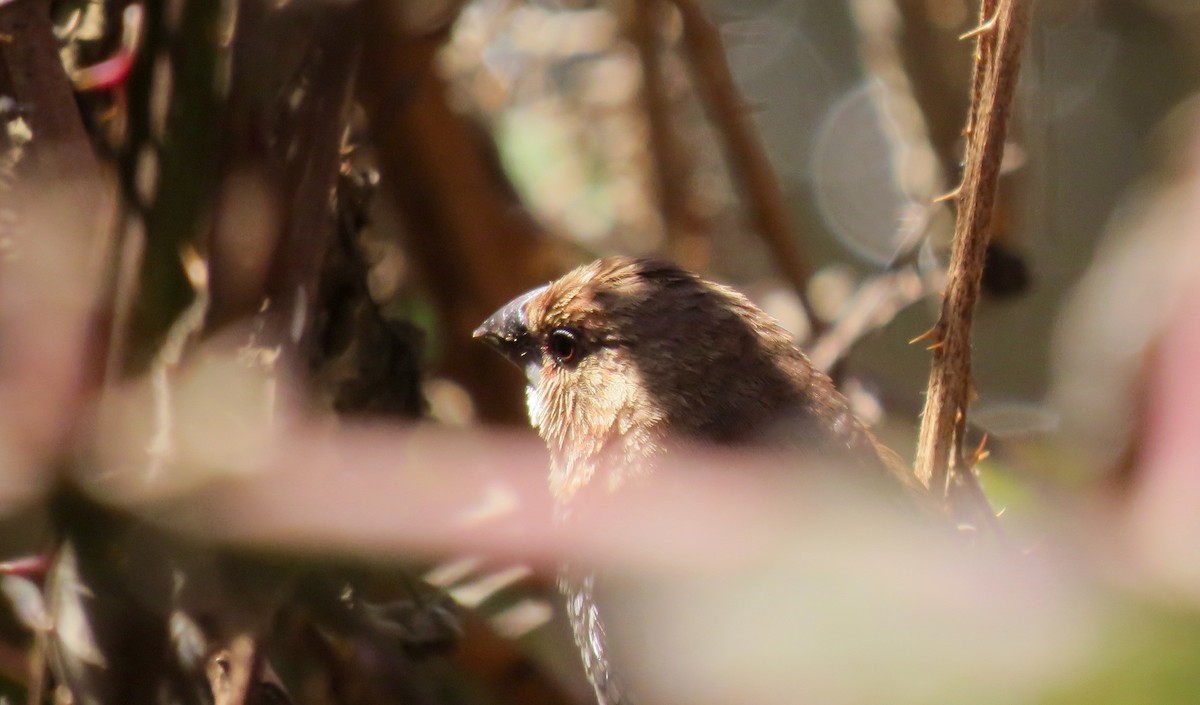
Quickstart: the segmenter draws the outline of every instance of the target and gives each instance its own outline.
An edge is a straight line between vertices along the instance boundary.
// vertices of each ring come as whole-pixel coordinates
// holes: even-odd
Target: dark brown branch
[[[954,431],[966,413],[972,389],[970,373],[970,331],[974,308],[979,295],[987,245],[991,230],[1001,164],[1029,15],[1029,0],[1000,0],[994,25],[980,35],[980,42],[995,42],[992,51],[982,45],[977,54],[977,73],[984,74],[976,104],[972,105],[964,179],[957,196],[956,232],[941,315],[934,332],[933,361],[918,444],[916,467],[918,477],[940,495],[946,493],[951,451],[962,443],[962,434]],[[965,480],[974,481],[968,468],[958,468]]]
[[[770,249],[783,275],[795,289],[809,318],[814,336],[822,331],[822,323],[808,300],[807,284],[811,274],[811,267],[799,246],[779,181],[770,163],[758,132],[738,92],[726,59],[718,28],[703,12],[694,0],[670,0],[680,13],[683,27],[682,45],[703,102],[723,142],[724,151],[753,225]]]
[[[258,313],[264,300],[270,301],[274,330],[265,344],[280,344],[288,355],[308,352],[310,326],[298,338],[285,330],[295,321],[312,321],[323,258],[337,230],[331,200],[338,178],[342,137],[347,125],[359,55],[357,39],[343,30],[357,20],[357,7],[324,6],[303,12],[276,12],[261,4],[252,3],[240,11],[233,51],[233,81],[225,136],[226,142],[217,222],[210,240],[211,302],[207,323],[211,327]],[[240,202],[240,208],[260,216],[262,227],[247,228],[248,216],[231,207]],[[249,193],[256,186],[263,191],[255,203]]]

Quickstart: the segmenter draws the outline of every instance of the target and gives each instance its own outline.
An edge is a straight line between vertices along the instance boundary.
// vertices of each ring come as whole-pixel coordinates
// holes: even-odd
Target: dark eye
[[[570,329],[564,328],[557,328],[551,332],[547,340],[547,348],[549,352],[559,363],[566,364],[574,362],[580,357],[582,347],[578,333]]]

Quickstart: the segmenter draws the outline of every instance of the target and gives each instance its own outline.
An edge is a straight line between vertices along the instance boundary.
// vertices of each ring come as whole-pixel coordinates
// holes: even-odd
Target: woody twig
[[[999,178],[1023,46],[1027,32],[1031,0],[985,0],[979,30],[966,35],[977,40],[975,76],[972,87],[972,105],[967,126],[967,152],[963,182],[954,195],[957,206],[957,218],[947,286],[939,321],[931,332],[933,359],[917,452],[916,473],[939,496],[948,492],[951,458],[965,458],[961,451],[964,422],[971,394],[970,335],[973,314],[980,290],[986,250],[991,231]],[[971,469],[956,461],[955,472],[963,482],[976,483]]]

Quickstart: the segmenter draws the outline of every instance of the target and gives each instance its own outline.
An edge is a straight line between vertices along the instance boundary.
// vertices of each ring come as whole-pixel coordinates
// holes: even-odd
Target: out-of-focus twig
[[[184,245],[196,243],[209,217],[223,143],[220,128],[225,99],[219,87],[233,21],[229,8],[212,4],[186,4],[173,35],[167,30],[165,12],[148,12],[145,17],[144,39],[122,88],[128,98],[127,125],[119,156],[119,172],[127,211],[125,237],[136,237],[143,243],[136,290],[128,316],[128,330],[113,333],[127,337],[121,368],[129,375],[145,371],[152,365],[174,323],[195,297],[179,252]]]
[[[915,94],[915,87],[901,55],[900,36],[904,22],[895,0],[856,0],[850,4],[859,39],[858,52],[864,68],[883,90],[868,91],[880,114],[890,116],[882,122],[897,181],[902,193],[912,200],[899,230],[897,254],[891,265],[862,284],[831,326],[809,350],[810,359],[820,369],[830,371],[866,333],[888,324],[898,313],[930,292],[935,284],[922,278],[915,263],[915,253],[928,236],[936,212],[942,205],[930,202],[945,190],[945,173],[934,166],[937,162],[926,119]]]
[[[876,103],[879,114],[888,117],[880,122],[889,146],[889,156],[898,185],[904,194],[918,203],[925,203],[944,192],[946,177],[942,170],[936,168],[937,159],[925,115],[916,97],[914,81],[903,60],[900,36],[905,22],[895,0],[856,0],[850,4],[859,40],[857,53],[871,79],[884,89],[868,91],[867,95]],[[927,223],[930,214],[923,214]]]
[[[924,296],[925,290],[919,274],[911,266],[899,269],[881,272],[859,286],[844,311],[808,352],[810,360],[814,366],[827,373],[869,332],[885,325],[906,307]]]
[[[997,15],[984,18],[984,37],[993,34],[994,50],[981,47],[977,57],[984,79],[971,115],[964,180],[957,194],[957,221],[947,289],[940,318],[932,333],[933,361],[917,451],[916,472],[938,495],[946,492],[951,453],[964,439],[954,431],[965,415],[972,389],[970,375],[970,329],[981,281],[1011,109],[1029,17],[1030,0],[1003,0],[996,9]],[[958,468],[965,481],[974,482],[970,468]]]
[[[783,275],[793,287],[800,299],[814,334],[820,334],[823,325],[808,300],[807,285],[812,268],[798,245],[797,235],[787,209],[780,183],[770,163],[758,132],[738,92],[724,52],[719,29],[704,13],[694,0],[670,0],[680,13],[683,27],[682,46],[691,67],[697,88],[723,142],[724,151],[749,212],[751,222],[771,251]]]
[[[631,4],[632,14],[629,33],[640,57],[642,72],[641,101],[648,127],[659,209],[672,256],[684,266],[694,269],[705,269],[707,265],[707,248],[699,247],[698,235],[703,233],[705,224],[689,203],[687,178],[688,165],[680,147],[677,130],[672,117],[670,100],[664,75],[661,28],[668,6],[660,0],[645,0]]]
[[[807,352],[811,361],[818,369],[828,372],[849,353],[862,337],[871,331],[887,325],[900,311],[919,300],[928,293],[929,285],[921,275],[915,262],[917,250],[926,237],[934,208],[929,205],[911,209],[901,229],[900,246],[892,264],[860,285],[832,325]]]
[[[972,95],[958,88],[970,80],[974,62],[970,53],[963,51],[963,44],[954,27],[948,26],[944,10],[948,4],[932,4],[918,0],[855,0],[864,3],[887,2],[899,16],[894,23],[893,40],[899,53],[898,59],[908,81],[911,96],[919,108],[930,145],[935,152],[940,171],[949,176],[948,183],[959,180],[962,166],[962,135]],[[963,21],[969,22],[975,19],[962,7]],[[946,243],[950,241],[950,233],[946,234]]]
[[[225,164],[223,206],[230,206],[246,197],[228,192],[244,179],[243,170],[262,180],[261,203],[248,202],[221,214],[212,238],[213,307],[208,320],[209,326],[257,313],[267,300],[273,315],[261,345],[283,347],[285,358],[307,353],[311,325],[298,325],[313,320],[323,259],[333,242],[336,224],[332,204],[341,161],[339,152],[352,103],[353,84],[359,57],[359,41],[343,28],[356,24],[359,7],[333,5],[278,11],[255,5],[239,10],[238,33],[234,40],[229,137],[232,147]],[[259,263],[249,266],[239,260],[251,260],[257,252]],[[258,229],[247,225],[262,222]]]

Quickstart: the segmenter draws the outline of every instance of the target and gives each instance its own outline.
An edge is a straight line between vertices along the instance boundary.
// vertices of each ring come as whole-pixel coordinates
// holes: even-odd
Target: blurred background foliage
[[[901,454],[911,455],[930,358],[911,341],[934,324],[954,224],[950,206],[937,200],[959,181],[973,44],[959,38],[980,22],[974,0],[0,0],[0,547],[10,610],[0,612],[0,702],[556,703],[587,702],[573,650],[556,618],[547,571],[513,567],[499,558],[455,560],[447,544],[387,537],[338,553],[377,516],[363,508],[356,528],[225,539],[219,516],[171,513],[275,447],[271,428],[316,417],[320,429],[421,421],[467,432],[487,424],[526,429],[520,375],[470,337],[471,329],[511,297],[580,263],[610,253],[664,256],[742,289],[788,328],[832,374],[863,417]],[[1131,510],[1137,519],[1186,516],[1196,485],[1155,485],[1153,403],[1160,351],[1197,272],[1200,7],[1194,0],[1039,0],[1006,153],[999,211],[975,323],[971,446],[987,437],[990,454],[980,472],[1019,553],[1071,556],[1045,576],[1050,602],[1005,602],[981,587],[962,612],[994,610],[994,620],[923,632],[927,596],[894,604],[869,590],[846,599],[836,587],[882,555],[848,543],[846,565],[809,553],[798,565],[733,577],[735,598],[698,594],[656,626],[643,680],[652,702],[729,702],[723,689],[749,679],[765,701],[1193,702],[1200,695],[1200,631],[1191,537],[1167,522],[1129,536],[1096,530]],[[777,612],[807,616],[827,632],[791,634],[850,656],[829,664],[771,632],[749,641],[741,657],[709,664],[703,675],[654,654],[685,652],[696,621],[738,610],[721,600],[769,597]],[[995,668],[927,663],[928,673],[896,673],[887,650],[929,647],[931,659],[960,647]],[[690,590],[688,576],[659,591],[631,589],[631,613]],[[436,481],[468,501],[479,490],[451,466]],[[1046,638],[1056,646],[1044,669],[1013,654]],[[895,608],[894,634],[861,616]],[[795,593],[814,565],[835,575]],[[839,642],[874,638],[870,657]],[[1125,544],[1152,541],[1149,558]]]

